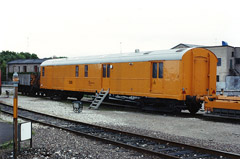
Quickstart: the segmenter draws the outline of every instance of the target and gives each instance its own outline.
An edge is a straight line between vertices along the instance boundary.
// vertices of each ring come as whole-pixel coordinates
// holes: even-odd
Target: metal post
[[[18,132],[17,134],[18,130],[18,123],[17,119],[18,115],[17,109],[18,110],[17,106],[18,108],[18,74],[16,72],[13,74],[14,88],[14,92],[13,107],[13,125],[14,123],[13,130],[14,130],[13,133],[13,144],[14,142],[13,149],[13,153],[14,159],[17,159],[17,142]]]
[[[30,146],[32,149],[32,133],[31,133]],[[31,132],[32,130],[32,122],[31,124]]]
[[[21,126],[22,125],[18,124],[18,140],[17,144],[18,144],[17,152],[19,153],[21,148],[21,140],[20,142],[21,136]]]

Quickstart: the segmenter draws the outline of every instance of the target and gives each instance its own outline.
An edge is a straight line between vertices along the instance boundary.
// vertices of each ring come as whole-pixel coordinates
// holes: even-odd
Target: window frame
[[[230,59],[230,67],[228,68],[233,69],[233,61],[234,60]]]
[[[23,72],[27,72],[27,66],[23,66]]]
[[[85,65],[84,68],[84,77],[88,77],[88,65]]]
[[[157,78],[157,73],[158,71],[157,66],[157,62],[153,62],[152,65],[152,78]]]
[[[163,78],[163,62],[159,62],[158,65],[158,78]]]
[[[45,67],[42,67],[42,77],[46,76],[45,75]]]
[[[79,66],[77,64],[75,67],[75,77],[79,77]]]
[[[36,65],[34,65],[34,72],[38,72],[38,66]]]
[[[107,74],[107,78],[110,78],[110,64],[107,64],[107,72],[106,70]]]
[[[107,71],[106,66],[106,64],[102,64],[102,69],[103,73],[102,71],[102,77],[105,78],[106,78]]]
[[[235,58],[235,62],[236,66],[238,64],[240,64],[240,58]]]

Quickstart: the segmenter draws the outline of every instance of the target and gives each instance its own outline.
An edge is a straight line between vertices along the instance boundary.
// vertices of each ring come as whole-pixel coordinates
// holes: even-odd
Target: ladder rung
[[[89,107],[92,108],[93,108],[97,109],[101,104],[109,92],[109,88],[107,91],[104,91],[103,89],[97,94],[99,95],[96,95],[95,99],[94,99]]]

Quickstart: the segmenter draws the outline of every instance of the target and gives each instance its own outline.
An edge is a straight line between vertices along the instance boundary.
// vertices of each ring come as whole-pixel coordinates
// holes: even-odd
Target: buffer
[[[94,108],[94,109],[98,109],[101,104],[106,97],[109,93],[109,89],[106,91],[104,91],[103,89],[97,94],[96,95],[95,99],[94,99],[89,107],[89,109]]]

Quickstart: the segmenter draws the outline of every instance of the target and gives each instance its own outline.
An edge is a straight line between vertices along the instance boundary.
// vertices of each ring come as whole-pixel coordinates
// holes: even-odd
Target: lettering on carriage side
[[[88,83],[89,86],[96,84],[95,83],[89,80]]]

